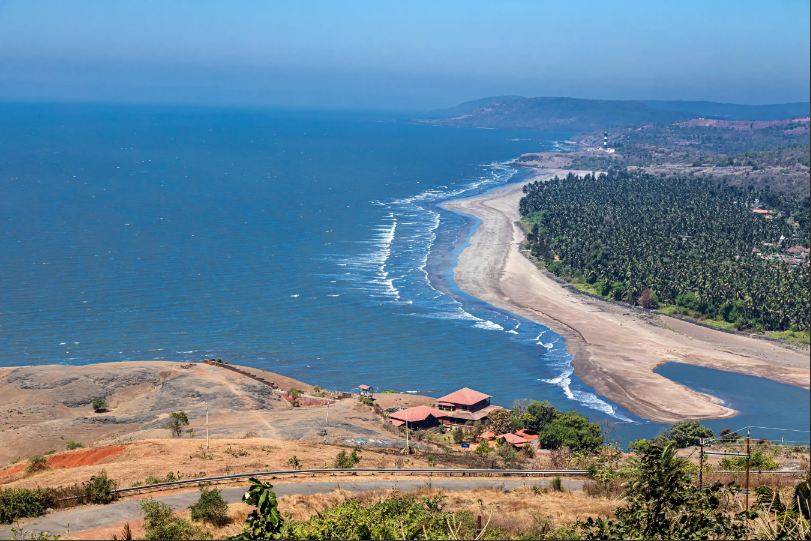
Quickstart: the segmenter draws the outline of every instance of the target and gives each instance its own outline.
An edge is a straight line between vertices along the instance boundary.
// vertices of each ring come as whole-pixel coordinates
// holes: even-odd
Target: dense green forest
[[[777,331],[790,330],[807,331],[809,327],[809,269],[807,264],[791,265],[780,259],[788,247],[799,244],[808,246],[808,199],[800,201],[771,193],[724,186],[705,178],[682,178],[613,171],[607,175],[576,177],[531,183],[525,187],[519,210],[530,231],[527,238],[533,255],[544,261],[548,269],[559,276],[589,284],[592,291],[619,301],[654,308],[661,304],[674,305],[685,313],[738,327]],[[758,202],[774,211],[771,220],[751,211]]]

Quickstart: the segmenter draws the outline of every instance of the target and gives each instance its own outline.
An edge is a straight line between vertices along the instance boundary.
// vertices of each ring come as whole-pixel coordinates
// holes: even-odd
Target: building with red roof
[[[390,422],[395,426],[400,426],[407,425],[408,428],[426,428],[436,425],[442,413],[436,409],[425,405],[420,405],[414,407],[403,409],[389,414]]]
[[[530,443],[530,440],[513,433],[504,433],[506,434],[499,435],[497,439],[502,440],[516,448],[521,448],[525,446]]]
[[[485,421],[492,412],[503,408],[489,404],[491,396],[468,388],[464,388],[442,397],[437,400],[435,407],[419,406],[402,410],[389,414],[390,421],[396,426],[401,426],[407,423],[409,427],[415,426],[420,427],[428,427],[438,422],[446,426],[459,425],[463,426],[472,424],[477,421]]]

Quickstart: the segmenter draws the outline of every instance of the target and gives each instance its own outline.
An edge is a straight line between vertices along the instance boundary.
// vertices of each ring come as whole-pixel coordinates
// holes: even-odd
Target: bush
[[[464,439],[464,435],[461,429],[457,427],[453,430],[452,434],[453,440],[455,444],[460,444],[462,443]]]
[[[397,495],[369,504],[365,504],[356,499],[351,499],[324,511],[306,521],[285,523],[280,536],[286,539],[333,539],[350,540],[375,539],[476,539],[476,523],[472,514],[465,512],[455,513],[444,511],[444,496],[431,497],[401,496]],[[487,530],[481,537],[499,539],[505,536]]]
[[[180,437],[182,434],[183,427],[190,425],[188,417],[186,413],[182,411],[179,411],[170,413],[170,419],[167,428],[169,428],[172,433],[173,437]]]
[[[499,446],[497,452],[499,456],[504,462],[505,466],[509,466],[513,464],[517,456],[515,449],[510,444],[504,443]]]
[[[49,468],[46,456],[40,455],[34,455],[29,459],[29,463],[26,469],[27,473],[31,474],[43,471]]]
[[[168,505],[148,498],[140,504],[144,513],[144,537],[149,540],[187,540],[210,539],[211,536],[207,532],[188,521],[174,514]]]
[[[65,449],[68,450],[74,450],[79,448],[83,448],[84,446],[83,444],[77,441],[72,440],[68,440],[65,445]]]
[[[102,413],[108,411],[108,404],[104,398],[97,398],[92,401],[91,405],[95,413]]]
[[[83,487],[86,501],[90,503],[99,504],[106,504],[111,502],[117,497],[113,491],[117,486],[115,482],[108,478],[106,471],[102,470],[98,475],[91,476],[90,480],[84,483]]]
[[[479,443],[474,452],[478,455],[483,456],[490,454],[493,450],[487,441]]]
[[[27,517],[34,517],[44,515],[49,508],[54,506],[56,498],[55,491],[48,489],[6,488],[8,489],[0,489],[0,523],[5,524],[12,524],[15,520]]]
[[[293,454],[293,456],[289,458],[287,462],[288,466],[289,466],[295,469],[301,469],[301,463],[297,456]]]
[[[749,465],[751,470],[773,470],[778,469],[779,463],[771,456],[758,449],[752,452],[750,455]],[[728,470],[741,471],[746,469],[746,457],[724,457],[719,463],[720,470]]]
[[[350,469],[354,467],[360,460],[359,453],[357,449],[353,449],[351,453],[347,453],[346,450],[341,450],[336,456],[334,463],[334,468],[346,469]]]
[[[552,449],[567,447],[575,451],[590,451],[595,450],[603,444],[603,436],[599,425],[590,422],[582,415],[573,411],[556,414],[555,418],[539,431],[539,437],[544,446]]]
[[[226,524],[230,521],[228,514],[228,505],[223,498],[219,489],[210,489],[203,488],[197,502],[190,507],[192,520],[205,522],[217,526],[222,526]]]
[[[555,477],[551,480],[550,484],[550,488],[554,491],[561,492],[563,491],[562,481],[560,477]]]

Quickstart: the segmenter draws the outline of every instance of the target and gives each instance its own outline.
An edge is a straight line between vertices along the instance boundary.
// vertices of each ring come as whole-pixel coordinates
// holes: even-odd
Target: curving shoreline
[[[519,251],[525,236],[518,226],[518,204],[526,181],[498,188],[474,197],[449,201],[443,204],[445,209],[477,218],[480,222],[458,259],[454,274],[458,286],[466,292],[491,304],[547,326],[565,337],[576,374],[599,394],[642,417],[655,421],[670,423],[686,419],[709,419],[729,417],[737,414],[715,397],[697,392],[653,372],[663,362],[673,361],[768,378],[780,382],[808,388],[810,375],[808,355],[763,340],[721,332],[678,319],[651,313],[641,313],[570,291],[540,270]],[[567,174],[565,169],[538,170],[534,180]]]

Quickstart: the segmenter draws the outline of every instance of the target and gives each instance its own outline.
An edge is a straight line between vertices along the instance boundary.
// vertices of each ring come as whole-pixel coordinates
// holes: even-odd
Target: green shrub
[[[293,454],[293,456],[289,458],[287,462],[288,466],[289,466],[295,469],[301,469],[301,463],[297,456]]]
[[[228,505],[223,498],[219,489],[210,489],[203,488],[197,502],[190,507],[192,520],[205,522],[217,526],[222,526],[226,524],[230,521],[228,514]]]
[[[72,440],[68,440],[65,445],[65,449],[68,450],[73,450],[84,447],[84,445],[80,442]]]
[[[9,524],[20,518],[40,516],[46,513],[48,509],[54,506],[56,498],[55,491],[48,489],[9,488],[5,489],[0,489],[0,523]]]
[[[354,467],[360,461],[360,457],[359,453],[357,449],[353,449],[351,453],[347,453],[346,450],[341,450],[336,456],[334,463],[334,467],[344,469],[350,469]]]
[[[662,437],[673,441],[677,448],[683,448],[695,445],[698,445],[700,439],[714,438],[714,434],[712,430],[703,426],[696,421],[685,421],[674,424],[662,434]]]
[[[779,463],[771,456],[758,449],[751,453],[749,464],[751,470],[773,470],[778,469]],[[720,470],[728,470],[741,471],[746,469],[746,457],[724,457],[719,463]]]
[[[364,504],[353,498],[324,511],[305,521],[284,523],[280,537],[287,539],[326,539],[357,540],[372,539],[476,539],[476,522],[472,514],[467,512],[453,513],[444,510],[444,496],[430,497],[402,496],[396,495],[371,504]],[[487,538],[505,538],[497,532],[486,531]]]
[[[576,412],[570,411],[559,413],[539,431],[539,438],[545,447],[553,449],[565,447],[575,451],[588,451],[595,450],[603,444],[603,436],[599,425],[589,422],[587,418]]]
[[[560,477],[555,477],[550,481],[550,486],[551,490],[559,492],[563,491],[562,481]]]
[[[189,540],[210,539],[210,535],[204,530],[184,519],[174,514],[168,505],[148,498],[140,504],[144,513],[144,537],[149,540]]]
[[[29,459],[29,463],[26,468],[26,472],[30,474],[40,472],[48,469],[49,468],[46,456],[40,455],[34,455]]]
[[[104,398],[97,398],[92,401],[91,405],[95,413],[102,413],[108,411],[108,404]]]
[[[99,504],[106,504],[111,502],[117,497],[113,491],[117,486],[115,482],[108,478],[106,471],[102,470],[98,475],[91,476],[90,480],[84,483],[83,487],[86,501],[90,503]]]
[[[249,478],[250,485],[248,491],[242,496],[242,501],[254,508],[246,518],[244,527],[242,532],[236,535],[232,539],[244,540],[263,539],[280,539],[283,525],[282,518],[278,510],[276,495],[271,484],[266,482],[261,482],[254,478]],[[285,538],[292,538],[288,534]]]

